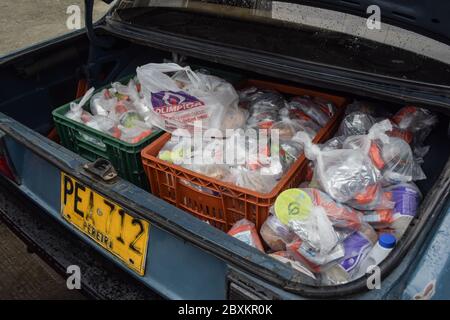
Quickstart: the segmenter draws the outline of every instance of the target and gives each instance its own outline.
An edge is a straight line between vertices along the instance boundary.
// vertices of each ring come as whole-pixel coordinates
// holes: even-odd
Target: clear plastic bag
[[[399,129],[407,131],[412,133],[413,137],[413,144],[416,146],[421,146],[430,133],[432,129],[436,124],[438,120],[436,115],[430,111],[426,109],[420,108],[413,106],[406,106],[398,111],[392,118],[393,122],[397,125]]]
[[[300,156],[303,152],[303,145],[294,138],[294,139],[291,140],[286,142],[281,142],[280,145],[280,152],[279,150],[280,157],[284,166],[284,171],[287,171],[290,166],[297,161]]]
[[[117,103],[118,101],[119,100],[110,93],[109,89],[105,89],[93,95],[90,101],[90,109],[93,115],[97,115],[108,116],[111,111]]]
[[[260,129],[270,129],[275,122],[279,121],[279,110],[283,108],[286,104],[286,102],[280,94],[276,92],[263,92],[250,101],[248,108],[249,112],[249,117],[247,120],[247,127],[251,128]]]
[[[280,109],[279,114],[281,118],[287,118],[306,121],[310,121],[320,128],[320,126],[315,122],[305,113],[298,108],[296,104],[287,104],[287,106]]]
[[[234,224],[232,228],[228,231],[228,235],[229,235],[263,252],[265,252],[255,226],[251,221],[245,219],[241,219]]]
[[[308,268],[314,272],[320,272],[325,270],[344,257],[345,249],[343,242],[346,238],[348,234],[354,233],[362,228],[362,214],[351,208],[336,202],[325,193],[319,190],[310,188],[303,189],[293,189],[287,190],[280,194],[275,202],[273,210],[279,222],[287,226],[298,237],[286,245],[287,250],[292,254],[296,261],[300,261],[305,264]],[[286,243],[284,238],[280,243]]]
[[[338,237],[329,218],[328,219],[327,213],[323,207],[319,206],[314,206],[311,210],[310,214],[307,217],[299,219],[293,219],[289,220],[288,225],[292,231],[304,241],[311,248],[315,251],[323,255],[327,254],[338,244]]]
[[[220,128],[224,131],[226,131],[226,129],[235,129],[244,128],[246,124],[248,116],[249,116],[248,111],[242,108],[228,108]]]
[[[271,152],[278,152],[274,145],[267,144],[265,148],[261,148],[256,138],[237,132],[226,139],[213,138],[207,142],[204,141],[201,147],[195,145],[193,140],[188,136],[178,136],[173,134],[171,138],[160,151],[158,157],[163,160],[180,165],[190,170],[204,174],[210,177],[261,193],[269,193],[276,185],[279,179],[289,167],[290,163],[286,163],[284,159],[275,157],[271,158]],[[232,139],[235,143],[230,143]],[[222,174],[225,170],[227,174]],[[253,156],[249,156],[250,152]]]
[[[378,210],[368,211],[364,212],[363,221],[369,224],[373,227],[377,229],[382,229],[390,227],[390,226],[393,221],[393,209],[381,209],[383,210]]]
[[[271,155],[278,155],[278,159],[274,157],[272,159],[273,162],[279,161],[283,172],[286,172],[290,167],[303,153],[303,144],[296,134],[299,132],[305,132],[312,140],[317,134],[316,127],[317,125],[311,121],[297,120],[290,120],[281,124],[280,122],[275,124],[272,130],[277,129],[278,126],[288,126],[284,132],[283,137],[280,137],[278,146],[273,140],[271,143]],[[290,126],[288,121],[291,121],[294,125]],[[294,135],[291,137],[293,131],[295,131]],[[276,165],[276,163],[272,163],[272,165]]]
[[[361,192],[355,195],[354,199],[347,202],[348,205],[359,210],[381,210],[390,209],[394,207],[394,203],[392,202],[390,197],[383,190],[380,183],[376,183],[367,187]]]
[[[370,129],[376,122],[375,118],[369,114],[365,112],[360,111],[356,111],[346,115],[340,125],[338,131],[338,135],[341,136],[366,135]]]
[[[239,90],[238,92],[239,102],[239,106],[246,109],[249,109],[251,104],[253,103],[262,97],[267,93],[270,91],[268,91],[262,90],[256,87],[252,86]]]
[[[121,132],[121,134],[120,139],[125,142],[133,144],[139,143],[142,140],[149,136],[152,132],[152,130],[148,128],[143,125],[136,125],[131,127],[127,127],[122,125],[118,125],[118,127]]]
[[[325,112],[330,118],[334,116],[336,114],[337,110],[337,106],[332,102],[324,98],[320,97],[314,97],[313,100],[313,102],[320,106],[321,110]]]
[[[389,137],[382,140],[372,140],[369,149],[368,154],[376,168],[381,171],[383,178],[382,185],[388,185],[425,179],[426,177],[417,161],[409,144],[403,139],[389,136]],[[343,144],[343,148],[349,148],[356,149],[361,148],[365,141],[364,136],[351,136],[346,139]]]
[[[287,118],[282,118],[281,121],[274,123],[271,128],[271,131],[275,130],[279,133],[278,134],[280,141],[288,141],[292,139],[298,131],[300,131],[303,129],[302,124],[300,121]]]
[[[411,183],[402,183],[390,186],[385,189],[385,192],[389,193],[391,198],[395,205],[393,209],[385,210],[369,211],[364,214],[363,220],[375,228],[380,230],[387,228],[392,229],[395,236],[400,239],[406,230],[413,218],[416,216],[420,201],[422,197],[421,193],[415,184]]]
[[[119,120],[119,124],[127,128],[132,128],[136,126],[146,127],[145,123],[144,123],[139,115],[136,111],[127,111],[120,116]]]
[[[411,144],[412,144],[413,140],[413,136],[412,132],[409,131],[404,129],[400,129],[396,124],[392,122],[393,123],[393,127],[391,131],[387,133],[390,137],[395,137],[403,139],[406,143]]]
[[[89,90],[78,104],[74,103],[71,104],[71,110],[65,115],[69,118],[81,122],[94,129],[103,132],[123,141],[130,143],[137,143],[152,133],[152,128],[150,124],[144,122],[142,117],[137,111],[136,104],[139,98],[137,86],[131,79],[127,86],[117,83],[113,83],[111,88],[103,90],[93,95],[94,87]],[[83,105],[85,105],[90,98],[90,108],[93,115],[83,109]],[[102,142],[99,143],[104,146]]]
[[[112,87],[119,93],[125,96],[127,96],[130,101],[132,101],[132,107],[131,107],[133,111],[137,112],[141,119],[149,125],[151,125],[151,120],[152,114],[148,104],[145,103],[143,97],[140,92],[140,84],[136,83],[135,79],[131,79],[126,87],[118,82],[112,84]]]
[[[278,110],[286,106],[286,102],[282,95],[276,91],[270,90],[265,90],[259,89],[255,87],[250,87],[239,91],[239,101],[242,106],[250,110],[255,111],[260,108],[265,109],[269,108],[273,109]]]
[[[399,239],[401,238],[411,222],[417,214],[420,202],[422,198],[422,194],[415,184],[411,183],[404,183],[396,185],[387,188],[388,191],[392,193],[392,198],[395,204],[392,215],[392,222],[390,228],[395,229],[395,236]]]
[[[374,189],[378,191],[377,185],[381,179],[381,175],[377,168],[375,168],[368,154],[372,140],[378,139],[387,140],[385,132],[390,130],[391,126],[389,121],[384,121],[374,125],[370,130],[368,135],[358,137],[358,148],[352,149],[321,150],[319,146],[313,144],[309,137],[299,132],[299,137],[304,145],[306,158],[314,161],[314,177],[319,183],[323,190],[327,192],[332,198],[340,202],[345,203],[351,202],[359,196],[368,193]]]
[[[186,159],[192,158],[193,151],[192,148],[192,142],[190,137],[186,137],[174,135],[172,135],[170,140],[166,142],[166,144],[161,149],[158,154],[158,158],[164,161],[171,163],[180,164],[187,163]]]
[[[362,214],[358,211],[353,208],[335,201],[326,193],[314,188],[304,189],[304,190],[313,197],[314,204],[317,206],[320,206],[325,209],[327,215],[332,222],[334,227],[342,231],[355,230],[359,229],[362,220]]]
[[[275,215],[270,215],[266,220],[261,227],[260,232],[262,238],[269,247],[274,251],[282,251],[286,250],[286,244],[292,242],[294,238],[295,234],[285,225],[279,221]]]
[[[313,228],[320,222],[326,232],[329,225],[323,217],[323,211],[314,211],[318,207],[323,209],[332,226],[337,230],[342,231],[351,231],[358,230],[361,224],[362,214],[358,211],[352,208],[334,201],[329,195],[317,189],[311,188],[303,188],[301,189],[290,189],[283,192],[277,197],[274,206],[274,212],[278,219],[284,224],[290,227],[291,220],[294,224],[298,223],[298,226],[290,228],[297,234],[304,239],[309,238],[320,237],[320,234],[306,235],[307,229],[303,228],[303,224],[307,223],[309,228]],[[333,239],[332,243],[337,239],[337,235],[333,236],[327,233],[324,239]],[[312,247],[317,241],[311,240]],[[330,248],[332,244],[324,246]],[[322,220],[318,221],[316,215]],[[295,232],[296,228],[299,233]],[[305,236],[300,235],[305,234]]]
[[[279,261],[288,265],[294,269],[308,276],[314,280],[316,280],[317,279],[315,275],[302,263],[298,261],[296,261],[294,257],[290,252],[286,251],[278,251],[268,255],[275,259]]]
[[[91,114],[83,109],[84,105],[88,102],[92,95],[95,90],[95,88],[90,88],[81,99],[78,103],[74,102],[70,102],[70,109],[65,115],[66,117],[75,121],[85,123],[91,120],[92,116]]]
[[[323,285],[337,285],[346,283],[356,278],[359,266],[373,246],[377,241],[378,237],[375,231],[367,224],[363,223],[358,231],[356,231],[345,237],[342,243],[344,248],[344,256],[340,261],[323,272],[321,279]]]
[[[104,132],[111,132],[116,126],[115,122],[111,119],[105,116],[99,115],[94,115],[96,116],[92,116],[91,120],[86,123],[86,125],[97,130]]]
[[[338,261],[344,257],[345,253],[344,247],[342,243],[338,243],[332,250],[327,253],[318,252],[313,248],[299,238],[298,238],[287,245],[287,251],[292,255],[294,259],[304,264],[310,270],[315,273],[319,273],[323,272],[334,265]]]
[[[226,165],[221,164],[217,164],[201,165],[192,164],[185,167],[191,170],[207,176],[210,178],[219,180],[227,182],[233,182],[233,178],[231,172],[230,167]]]
[[[313,120],[319,125],[323,127],[329,122],[331,118],[330,114],[323,110],[320,105],[316,103],[308,97],[294,97],[289,104],[291,108],[295,108],[303,112]]]
[[[322,151],[329,151],[334,150],[343,149],[343,144],[346,138],[345,136],[337,136],[330,139],[324,143],[320,145],[319,146]]]
[[[153,124],[166,131],[173,131],[180,128],[193,131],[195,121],[202,121],[201,129],[216,128],[221,128],[223,120],[229,108],[237,108],[238,96],[232,85],[224,80],[214,76],[192,71],[190,67],[182,67],[173,63],[155,64],[151,63],[137,68],[137,76],[142,87],[142,92],[153,113]],[[175,72],[171,77],[167,74]]]
[[[389,143],[383,144],[381,148],[381,154],[384,164],[382,171],[384,183],[388,185],[426,179],[425,175],[419,164],[414,156],[410,146],[407,142],[399,138],[392,138],[391,136]]]
[[[261,171],[252,171],[245,168],[238,166],[240,167],[231,168],[232,179],[237,186],[248,189],[258,192],[263,193],[270,193],[277,183],[278,174],[276,175],[261,174]]]

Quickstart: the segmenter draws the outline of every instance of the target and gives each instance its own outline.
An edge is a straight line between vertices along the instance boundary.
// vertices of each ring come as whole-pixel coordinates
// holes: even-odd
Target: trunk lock
[[[92,174],[100,178],[104,181],[106,182],[110,182],[112,180],[117,177],[117,173],[115,169],[112,164],[108,160],[100,158],[91,163],[87,163],[83,165],[83,167],[87,172]]]

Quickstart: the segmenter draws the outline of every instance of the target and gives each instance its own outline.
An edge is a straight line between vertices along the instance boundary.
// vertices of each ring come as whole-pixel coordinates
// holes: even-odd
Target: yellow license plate
[[[62,172],[61,175],[61,213],[64,219],[88,236],[105,249],[112,253],[126,264],[130,268],[139,274],[144,275],[149,232],[149,224],[147,221],[137,218],[131,216],[121,207],[112,201],[100,195],[70,176]]]

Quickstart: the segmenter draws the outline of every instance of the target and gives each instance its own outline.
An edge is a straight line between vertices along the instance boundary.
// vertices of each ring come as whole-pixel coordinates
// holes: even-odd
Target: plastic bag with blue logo
[[[218,77],[202,73],[195,73],[189,66],[182,67],[174,63],[165,63],[159,64],[151,63],[137,68],[137,76],[141,85],[145,103],[149,105],[152,112],[152,124],[166,131],[172,132],[177,129],[184,129],[190,132],[194,132],[194,124],[201,129],[222,129],[224,119],[231,108],[237,109],[238,96],[232,85],[226,81]]]

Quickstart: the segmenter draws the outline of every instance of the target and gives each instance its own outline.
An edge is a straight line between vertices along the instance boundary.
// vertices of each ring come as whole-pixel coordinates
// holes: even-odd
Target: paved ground
[[[58,274],[50,268],[38,257],[34,254],[28,253],[25,244],[10,231],[4,223],[0,219],[0,268],[1,272],[0,279],[0,300],[25,299],[29,300],[46,299],[85,299],[78,291],[67,290],[66,281]]]
[[[69,5],[79,5],[82,12],[81,21],[83,21],[84,1],[80,0],[39,0],[35,1],[23,0],[0,0],[0,56],[7,53],[40,41],[46,40],[69,31],[66,26],[66,22],[69,15],[65,13]],[[107,5],[101,1],[97,0],[94,7],[95,17],[99,18],[107,11]]]

